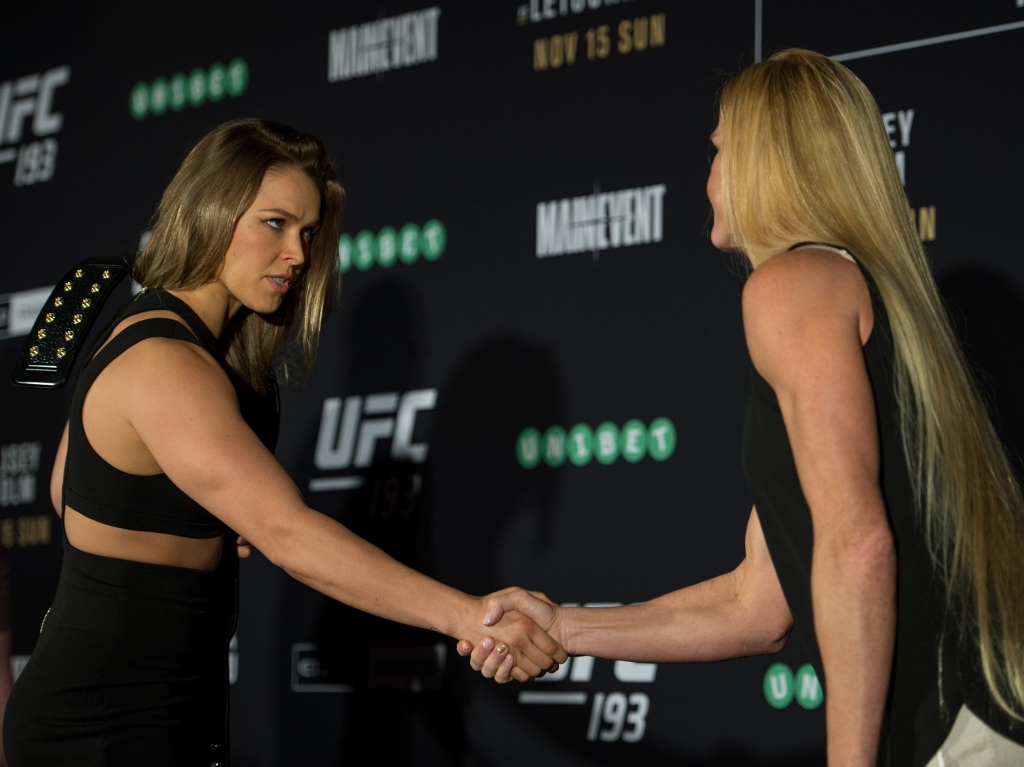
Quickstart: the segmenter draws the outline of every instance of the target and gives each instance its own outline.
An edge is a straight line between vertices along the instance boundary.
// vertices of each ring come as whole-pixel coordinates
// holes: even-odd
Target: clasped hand
[[[489,631],[475,642],[464,638],[458,642],[457,650],[461,656],[469,655],[471,668],[502,684],[514,679],[523,683],[555,669],[569,658],[562,641],[563,625],[561,608],[539,592],[532,592],[519,588],[509,588],[482,598],[485,608],[482,627],[490,627]]]

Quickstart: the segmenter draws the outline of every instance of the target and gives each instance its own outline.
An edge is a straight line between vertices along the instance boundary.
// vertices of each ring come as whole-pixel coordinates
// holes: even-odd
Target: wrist
[[[559,636],[555,638],[561,643],[564,650],[571,656],[586,654],[580,646],[578,626],[578,620],[582,608],[576,607],[558,607],[559,622]]]
[[[435,626],[436,630],[450,637],[457,639],[467,639],[475,644],[481,633],[485,628],[483,624],[483,606],[480,599],[461,592],[456,592],[454,600],[443,618],[444,624]]]

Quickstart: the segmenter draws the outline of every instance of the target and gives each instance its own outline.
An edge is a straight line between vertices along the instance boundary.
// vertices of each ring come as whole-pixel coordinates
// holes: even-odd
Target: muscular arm
[[[829,765],[874,765],[891,667],[895,633],[896,554],[879,483],[879,447],[874,403],[862,349],[873,322],[867,288],[856,266],[833,253],[808,249],[778,255],[756,269],[744,291],[744,322],[752,361],[776,393],[791,443],[801,486],[810,508],[814,534],[811,581],[815,627],[825,672]]]
[[[382,617],[458,637],[482,638],[485,627],[480,623],[481,601],[437,582],[401,564],[328,517],[308,508],[294,483],[242,419],[231,383],[214,361],[185,343],[153,338],[130,350],[133,384],[123,390],[122,412],[144,445],[174,484],[258,548],[272,561],[299,580],[344,603]],[[532,674],[531,658],[538,672],[551,664],[531,646],[519,646],[529,659],[522,667]],[[538,629],[529,638],[564,659],[564,653]]]
[[[646,662],[705,662],[779,651],[787,642],[793,622],[765,542],[756,509],[751,512],[745,536],[746,557],[734,571],[670,593],[646,603],[616,608],[559,608],[546,601],[544,595],[513,588],[491,596],[486,621],[492,622],[507,610],[518,610],[528,615],[559,640],[570,654]],[[461,655],[472,654],[471,665],[485,675],[504,682],[512,668],[505,658],[494,653],[492,641],[477,645],[462,640],[457,647]]]
[[[562,635],[569,654],[648,662],[704,662],[779,651],[786,643],[792,626],[792,619],[765,544],[757,513],[752,510],[745,535],[746,557],[736,569],[726,574],[670,593],[645,603],[617,608],[562,608]]]

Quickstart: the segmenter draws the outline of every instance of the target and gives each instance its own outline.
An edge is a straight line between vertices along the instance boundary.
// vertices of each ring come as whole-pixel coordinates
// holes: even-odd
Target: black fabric
[[[44,621],[34,653],[13,688],[3,723],[6,754],[10,767],[37,765],[77,765],[81,767],[113,767],[209,765],[226,747],[224,736],[224,607],[218,586],[220,573],[126,561],[94,555],[73,548],[65,538],[62,572],[54,602]]]
[[[230,639],[237,625],[238,565],[231,534],[226,536],[220,566],[212,572],[108,558],[76,550],[64,536],[64,560],[57,592],[30,660],[14,687],[4,718],[4,743],[10,767],[61,765],[81,767],[180,767],[228,763],[228,656]],[[65,504],[99,521],[131,529],[164,532],[193,537],[213,537],[227,528],[162,476],[140,477],[116,471],[92,451],[81,427],[81,406],[86,392],[105,365],[143,338],[162,336],[199,344],[224,364],[215,337],[185,303],[161,290],[141,296],[116,317],[97,341],[96,349],[125,316],[166,308],[185,318],[195,335],[172,319],[147,319],[126,328],[94,357],[81,374],[73,401],[65,475]],[[232,376],[244,418],[271,451],[276,445],[278,407],[275,385],[270,381],[269,397],[255,393]]]
[[[970,667],[971,649],[958,648],[955,630],[942,631],[946,619],[942,587],[925,546],[902,445],[901,429],[894,387],[894,347],[888,315],[871,276],[861,268],[871,293],[874,316],[873,331],[863,350],[875,402],[878,424],[882,491],[896,544],[898,563],[897,590],[897,629],[894,665],[889,689],[878,764],[896,767],[920,767],[933,756],[950,730],[956,713],[965,699],[972,711],[995,729],[1023,743],[1024,738],[995,713],[977,673]],[[746,411],[742,451],[743,467],[773,562],[800,636],[827,694],[827,685],[815,632],[810,585],[813,533],[810,511],[802,491],[781,411],[771,385],[754,370]],[[945,661],[940,664],[940,649]]]
[[[163,473],[146,476],[126,473],[110,465],[94,451],[85,433],[82,421],[82,411],[85,398],[94,381],[113,360],[140,341],[155,337],[170,338],[198,344],[195,337],[177,321],[165,318],[149,318],[128,326],[87,363],[80,376],[73,399],[70,413],[64,500],[66,505],[98,522],[126,529],[164,533],[195,538],[216,537],[226,529],[222,523],[178,488]]]

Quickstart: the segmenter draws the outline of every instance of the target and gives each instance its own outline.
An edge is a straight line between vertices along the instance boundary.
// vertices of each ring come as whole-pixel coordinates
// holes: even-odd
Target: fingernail
[[[496,649],[499,654],[503,654],[508,651],[508,646],[504,643],[499,643],[496,648]]]
[[[482,649],[489,650],[494,646],[494,640],[490,637],[485,637],[481,642]]]
[[[488,611],[484,617],[483,622],[486,625],[490,625],[494,618],[493,612]]]

